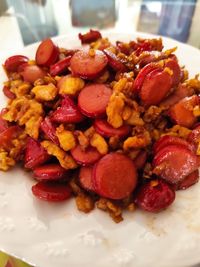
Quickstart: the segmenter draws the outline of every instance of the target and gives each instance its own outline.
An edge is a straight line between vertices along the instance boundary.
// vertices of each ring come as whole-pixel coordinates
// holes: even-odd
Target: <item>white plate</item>
[[[86,267],[90,266],[97,267],[121,266],[132,267],[165,267],[188,266],[200,262],[200,183],[185,191],[178,192],[175,203],[167,210],[159,214],[149,214],[138,211],[124,215],[124,221],[119,224],[115,224],[108,215],[98,210],[94,211],[87,215],[77,211],[73,200],[60,204],[55,204],[43,202],[34,198],[31,193],[31,187],[34,182],[29,174],[17,168],[9,172],[0,174],[0,249],[25,260],[39,267]],[[164,43],[167,48],[178,46],[177,54],[181,63],[187,65],[192,76],[200,70],[200,52],[195,48],[164,38]],[[67,36],[53,39],[60,46],[71,48],[80,45],[77,36]],[[113,40],[130,40],[138,36],[149,37],[149,35],[137,33],[130,35],[117,34],[107,35]],[[37,44],[25,48],[21,53],[33,58]],[[6,100],[0,91],[0,106],[4,107]],[[0,73],[0,85],[6,78],[1,68]]]

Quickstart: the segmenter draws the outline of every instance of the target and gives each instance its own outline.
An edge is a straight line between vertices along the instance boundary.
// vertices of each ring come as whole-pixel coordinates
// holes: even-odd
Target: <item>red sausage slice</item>
[[[21,73],[20,73],[23,77],[24,81],[31,82],[29,83],[33,83],[38,79],[42,79],[46,74],[46,72],[42,69],[39,67],[35,65],[27,65],[27,67],[26,65]]]
[[[160,103],[165,97],[169,92],[171,88],[171,77],[167,72],[158,70],[159,69],[155,69],[155,70],[149,73],[144,80],[139,94],[142,101],[145,105],[156,105]]]
[[[9,90],[11,89],[7,86],[5,86],[4,85],[3,90],[4,95],[10,99],[15,99],[16,97],[14,93]]]
[[[195,152],[195,147],[191,144],[185,140],[175,136],[166,135],[164,136],[163,136],[154,144],[153,149],[154,154],[158,153],[161,149],[170,145],[180,145],[193,152]]]
[[[56,129],[49,117],[46,117],[41,123],[40,127],[41,129],[50,140],[56,144],[59,145],[59,141],[56,135]]]
[[[134,164],[135,164],[137,170],[143,169],[145,165],[147,159],[147,155],[148,156],[146,151],[141,151],[134,160]]]
[[[128,69],[127,68],[120,59],[121,58],[119,58],[113,53],[107,49],[104,49],[104,52],[108,59],[108,64],[112,69],[116,71],[124,72]]]
[[[71,196],[71,190],[67,184],[60,184],[55,182],[41,181],[40,181],[32,187],[32,193],[38,198],[42,200],[56,202],[66,200],[70,198]]]
[[[184,190],[193,185],[199,181],[199,170],[197,170],[195,171],[190,174],[182,181],[176,186],[176,190]]]
[[[172,86],[177,86],[179,83],[181,79],[181,70],[179,65],[177,61],[173,59],[170,59],[166,61],[165,66],[166,67],[170,68],[173,72],[172,77]]]
[[[76,147],[71,150],[71,154],[74,159],[75,159],[77,163],[82,165],[85,166],[91,165],[93,164],[101,158],[101,154],[93,147],[89,147],[84,151],[82,150],[80,145],[77,145]]]
[[[106,110],[112,91],[109,87],[103,84],[92,84],[83,88],[80,93],[78,97],[78,105],[80,109],[83,114],[89,117],[95,118],[100,117],[105,114]]]
[[[78,108],[70,97],[65,95],[61,103],[61,106],[57,108],[57,110],[53,112],[50,118],[52,121],[60,123],[76,123],[81,122],[84,118],[84,117],[81,113]]]
[[[171,94],[160,103],[160,106],[169,107],[173,106],[175,104],[181,100],[182,99],[188,96],[190,96],[194,93],[191,90],[184,85],[183,84],[179,84],[179,85],[172,94]]]
[[[106,137],[118,136],[120,138],[124,137],[128,135],[131,129],[131,127],[127,125],[124,125],[118,128],[117,129],[112,127],[105,119],[96,119],[94,123],[94,127],[96,131],[97,132],[103,136]]]
[[[46,151],[40,144],[38,141],[32,138],[29,138],[26,145],[25,154],[25,160],[24,158],[25,164],[25,168],[29,168],[31,169],[36,167],[46,162],[49,158],[49,156]]]
[[[45,181],[50,180],[59,180],[63,178],[66,178],[67,173],[68,173],[66,169],[62,168],[59,164],[46,164],[48,165],[43,165],[35,168],[33,171],[34,177],[38,180],[42,181],[43,180]]]
[[[174,184],[176,184],[180,182],[187,176],[194,171],[199,167],[198,159],[196,155],[189,150],[182,146],[178,145],[170,145],[168,146],[163,148],[158,152],[154,158],[153,162],[153,166],[157,168],[153,169],[155,170],[156,174],[168,182]]]
[[[94,168],[93,173],[93,182],[95,190],[100,196],[106,197],[112,199],[122,199],[130,195],[135,188],[137,183],[137,174],[135,166],[132,160],[126,156],[122,154],[118,153],[111,153],[106,155],[101,159],[97,163]]]
[[[193,108],[197,105],[199,104],[199,99],[197,95],[194,95],[190,97],[187,97],[183,99],[170,108],[169,113],[169,115],[172,121],[181,126],[185,127],[190,128],[196,123],[197,119],[194,115],[193,112]]]
[[[70,65],[72,73],[82,78],[88,79],[92,79],[97,77],[104,69],[106,66],[108,62],[108,60],[106,56],[102,51],[98,50],[96,50],[94,56],[90,56],[88,50],[81,50],[77,52],[72,56],[72,57]]]
[[[79,175],[79,180],[81,185],[85,190],[90,191],[94,191],[94,187],[92,181],[92,176],[93,166],[89,166],[87,167],[83,166],[80,168]]]
[[[53,64],[57,61],[59,55],[59,51],[57,47],[53,42],[51,39],[47,39],[43,41],[42,41],[38,47],[37,51],[36,52],[36,56],[35,58],[38,65],[50,67],[49,66]]]
[[[79,35],[78,36],[81,41],[82,44],[90,43],[95,41],[101,38],[102,38],[101,33],[98,31],[90,29],[90,31],[84,34],[79,33]]]
[[[16,56],[12,56],[8,58],[7,58],[4,64],[6,70],[10,72],[15,72],[17,71],[19,66],[22,64],[27,63],[29,59],[28,58],[28,57],[21,55],[14,55]]]
[[[173,189],[165,182],[161,180],[156,180],[157,184],[153,186],[153,184],[151,181],[141,186],[138,191],[135,199],[135,203],[142,209],[149,212],[159,212],[165,209],[170,205],[172,204],[175,199],[175,193]]]
[[[134,81],[134,90],[137,92],[139,92],[146,77],[149,73],[156,69],[162,70],[160,69],[162,68],[158,68],[158,66],[156,64],[150,63],[148,64],[144,67],[141,69],[136,78]]]
[[[50,74],[51,76],[55,76],[63,73],[63,72],[67,71],[70,64],[70,61],[72,56],[67,56],[67,57],[59,61],[53,65],[50,66]]]

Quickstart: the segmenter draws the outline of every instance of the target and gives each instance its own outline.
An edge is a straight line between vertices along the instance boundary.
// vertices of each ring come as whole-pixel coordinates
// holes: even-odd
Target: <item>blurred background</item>
[[[1,54],[10,49],[18,49],[25,45],[41,40],[47,37],[61,35],[76,32],[85,31],[89,28],[94,28],[112,30],[120,32],[126,32],[130,33],[134,31],[140,31],[168,36],[185,43],[188,43],[196,47],[200,48],[200,36],[198,26],[200,23],[200,0],[156,0],[152,1],[146,0],[57,0],[0,0],[0,46]]]

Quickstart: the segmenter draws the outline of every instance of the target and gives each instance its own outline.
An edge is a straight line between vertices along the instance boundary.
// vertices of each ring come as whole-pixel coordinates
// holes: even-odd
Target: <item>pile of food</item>
[[[162,39],[139,39],[127,43],[119,41],[113,44],[98,31],[90,30],[87,34],[78,34],[83,46],[80,50],[60,48],[50,39],[43,40],[38,47],[34,61],[22,55],[10,56],[3,65],[9,80],[4,83],[3,92],[9,98],[7,106],[1,111],[0,122],[0,169],[6,171],[13,167],[16,163],[20,163],[27,171],[31,171],[36,182],[32,188],[33,194],[38,198],[49,201],[65,201],[74,195],[78,210],[88,212],[96,207],[109,213],[116,223],[123,219],[122,214],[123,210],[134,211],[136,207],[140,208],[149,212],[158,212],[168,207],[175,199],[175,191],[187,188],[196,183],[199,177],[198,168],[200,164],[200,124],[198,124],[200,113],[199,97],[200,83],[198,76],[189,80],[187,70],[179,64],[177,57],[174,53],[176,49],[163,50]]]

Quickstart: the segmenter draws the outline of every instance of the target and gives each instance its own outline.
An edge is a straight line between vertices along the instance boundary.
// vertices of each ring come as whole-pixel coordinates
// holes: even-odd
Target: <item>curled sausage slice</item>
[[[79,175],[79,180],[81,185],[85,190],[90,191],[94,191],[94,187],[92,181],[92,176],[93,166],[83,166],[80,168]]]
[[[32,187],[32,191],[34,195],[38,198],[43,200],[48,201],[56,202],[66,200],[70,198],[71,196],[71,191],[70,187],[66,184],[60,184],[56,182],[40,181]]]
[[[190,97],[187,97],[183,99],[170,108],[169,113],[169,115],[172,121],[181,126],[185,127],[190,128],[196,123],[197,119],[194,115],[193,112],[193,108],[197,105],[199,104],[199,97],[196,95],[194,95]]]
[[[112,199],[122,199],[130,195],[135,188],[137,183],[137,172],[134,164],[132,160],[126,156],[122,154],[118,153],[111,153],[106,155],[101,159],[97,163],[94,168],[93,173],[93,182],[95,190],[100,196],[106,197]]]
[[[51,114],[50,119],[55,122],[62,123],[76,123],[81,122],[84,118],[84,117],[81,113],[78,108],[75,104],[74,102],[69,96],[65,95],[61,103],[61,106],[59,107]]]
[[[5,63],[4,64],[6,70],[10,72],[15,72],[17,71],[19,66],[23,64],[28,62],[28,57],[21,55],[16,55],[12,56],[6,59]]]
[[[75,159],[77,163],[83,165],[83,166],[87,166],[93,164],[101,158],[101,154],[93,147],[89,147],[84,150],[82,150],[80,145],[77,145],[76,147],[71,150],[71,154],[74,159]]]
[[[135,200],[136,205],[137,205],[142,209],[149,212],[159,212],[165,209],[170,205],[172,204],[175,199],[175,193],[173,189],[165,182],[161,180],[157,180],[155,181],[151,181],[141,186],[138,191]]]
[[[168,182],[174,184],[176,184],[180,182],[187,176],[194,171],[199,167],[199,164],[197,156],[192,152],[184,147],[179,145],[169,145],[169,146],[162,148],[155,156],[153,162],[153,166],[155,167],[154,172],[159,176]]]
[[[109,87],[103,84],[92,84],[83,88],[80,93],[78,97],[78,105],[82,113],[87,116],[93,118],[100,117],[105,114],[106,110],[112,91]]]
[[[37,180],[44,181],[59,180],[66,177],[66,176],[68,172],[67,170],[63,168],[58,164],[48,164],[44,165],[34,168],[33,172],[34,176]]]
[[[170,145],[180,145],[193,152],[195,152],[195,147],[191,144],[185,140],[181,138],[174,136],[167,135],[163,136],[154,144],[153,149],[154,154],[158,153],[161,149]]]
[[[128,135],[131,129],[130,126],[126,125],[124,125],[118,128],[117,129],[112,127],[105,119],[96,119],[94,123],[94,127],[96,131],[100,134],[105,137],[111,137],[116,136],[120,138],[124,137]]]
[[[49,66],[53,64],[57,61],[59,55],[59,51],[57,47],[53,42],[51,39],[45,39],[47,40],[43,40],[38,47],[35,58],[38,65],[50,67]]]
[[[24,158],[25,164],[25,168],[31,168],[31,169],[36,167],[44,163],[49,159],[49,155],[48,155],[46,150],[42,147],[38,141],[32,138],[28,138],[27,145],[26,143],[25,156],[25,160]]]
[[[150,105],[156,105],[160,103],[170,91],[171,89],[172,81],[171,77],[168,73],[164,71],[160,71],[159,69],[155,69],[146,76],[143,83],[139,93],[140,97],[140,98],[144,104],[145,105],[149,106]]]
[[[108,60],[106,56],[102,51],[98,50],[94,50],[94,55],[90,55],[89,50],[80,50],[73,55],[71,59],[70,66],[72,73],[82,78],[88,79],[92,79],[97,77],[103,71],[106,66],[108,62]]]

